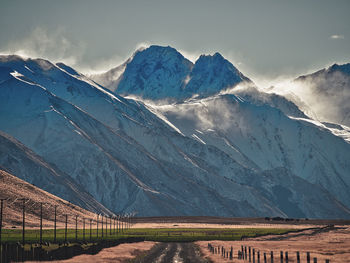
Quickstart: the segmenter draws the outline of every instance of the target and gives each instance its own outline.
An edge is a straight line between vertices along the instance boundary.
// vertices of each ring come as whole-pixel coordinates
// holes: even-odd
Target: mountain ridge
[[[245,76],[218,52],[213,55],[201,55],[194,64],[175,49],[169,46],[166,47],[153,45],[152,46],[136,52],[125,63],[102,74],[92,76],[92,79],[106,86],[115,93],[125,96],[129,95],[141,97],[145,99],[179,101],[190,98],[194,96],[208,96],[216,94],[228,88],[231,88],[241,82],[245,82],[253,85],[252,81]],[[118,78],[113,80],[111,75],[115,72],[119,72]]]
[[[165,105],[153,105],[114,94],[68,66],[37,60],[29,60],[16,63],[2,60],[0,67],[0,128],[11,135],[77,181],[97,200],[116,213],[138,211],[142,216],[162,215],[274,216],[350,218],[347,173],[350,169],[346,164],[345,156],[350,152],[349,144],[326,129],[314,124],[293,104],[278,96],[263,94],[255,89],[250,90],[234,88],[227,94],[222,93]],[[328,149],[329,145],[335,146],[336,150]],[[281,191],[287,192],[288,196],[281,195]],[[317,205],[311,200],[318,200]]]

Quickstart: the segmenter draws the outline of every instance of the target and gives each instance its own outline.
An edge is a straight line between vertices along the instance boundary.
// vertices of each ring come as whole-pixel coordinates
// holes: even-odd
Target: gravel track
[[[200,250],[194,243],[173,243],[160,243],[155,246],[151,249],[147,255],[134,261],[136,263],[147,263],[151,262],[160,263],[208,263],[212,261],[202,258]]]

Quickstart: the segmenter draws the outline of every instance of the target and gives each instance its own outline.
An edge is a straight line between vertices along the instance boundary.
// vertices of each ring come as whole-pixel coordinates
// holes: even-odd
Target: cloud
[[[147,42],[141,42],[136,45],[136,50],[143,50],[151,46],[152,44],[152,43],[145,41]]]
[[[45,28],[41,27],[37,27],[28,34],[21,39],[11,42],[4,48],[0,50],[0,54],[14,54],[19,55],[25,57],[38,58],[42,58],[50,60],[54,62],[63,62],[72,66],[75,66],[80,60],[85,50],[85,45],[81,42],[77,43],[70,40],[65,36],[65,32],[64,28],[57,28],[56,30],[50,31]]]
[[[101,74],[106,72],[114,68],[119,66],[125,62],[129,57],[121,56],[119,54],[115,54],[113,55],[112,55],[108,58],[104,59],[104,58],[96,60],[93,65],[86,65],[80,66],[79,64],[79,70],[83,73],[87,75]]]
[[[193,63],[197,62],[196,61],[202,53],[201,53],[198,51],[194,52],[190,52],[185,50],[184,50],[181,49],[177,51],[182,54],[182,55]]]
[[[343,35],[333,34],[335,35],[331,35],[330,38],[333,39],[344,39],[345,38],[344,35]]]

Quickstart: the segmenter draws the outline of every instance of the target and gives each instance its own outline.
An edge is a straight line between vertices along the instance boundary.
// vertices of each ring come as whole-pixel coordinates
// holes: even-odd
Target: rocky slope
[[[73,69],[61,63],[56,65],[44,60],[23,59],[16,56],[0,58],[0,129],[11,135],[77,182],[98,201],[116,213],[137,211],[139,215],[207,215],[230,216],[272,216],[350,218],[349,175],[350,168],[345,157],[350,155],[350,145],[342,138],[333,134],[329,129],[316,125],[299,110],[294,104],[279,96],[259,93],[255,90],[240,90],[235,86],[236,95],[223,94],[228,87],[249,82],[228,62],[218,54],[211,57],[202,57],[194,66],[171,48],[150,48],[147,60],[142,52],[136,53],[133,60],[126,65],[125,74],[129,65],[128,83],[136,89],[126,88],[128,95],[140,96],[140,91],[154,93],[157,100],[168,94],[169,89],[175,93],[169,93],[179,103],[160,106],[124,98],[109,91]],[[185,96],[182,89],[176,88],[184,77],[194,72],[186,82],[191,88]],[[192,97],[199,94],[196,99],[182,101],[186,97]],[[149,56],[156,59],[148,61]],[[162,62],[158,65],[154,61]]]

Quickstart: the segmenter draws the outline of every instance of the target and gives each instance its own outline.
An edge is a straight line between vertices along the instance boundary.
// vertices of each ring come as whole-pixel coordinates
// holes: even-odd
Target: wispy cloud
[[[67,38],[65,32],[64,28],[58,28],[55,30],[50,31],[45,28],[41,27],[37,27],[22,38],[10,43],[5,47],[0,50],[0,54],[14,54],[19,55],[24,57],[41,58],[47,59],[56,62],[60,61],[68,64],[74,66],[78,63],[82,56],[85,51],[85,47],[83,43],[79,42],[79,43],[74,42]]]
[[[344,35],[334,34],[335,35],[331,35],[330,38],[333,39],[344,39],[345,38]]]
[[[181,49],[179,50],[178,50],[182,55],[193,63],[197,62],[196,61],[202,53],[198,51],[192,52],[187,51],[182,49]]]

